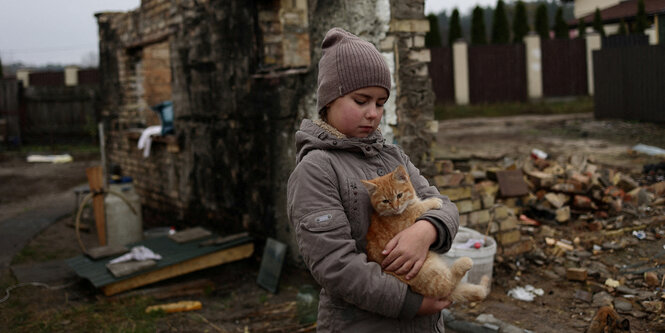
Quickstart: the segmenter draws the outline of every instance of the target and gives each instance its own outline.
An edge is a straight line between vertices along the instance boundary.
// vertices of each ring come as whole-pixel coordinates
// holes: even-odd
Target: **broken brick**
[[[575,281],[585,281],[587,278],[587,270],[584,268],[568,268],[566,272],[566,277],[568,280]]]
[[[565,207],[561,207],[556,210],[556,218],[557,222],[561,223],[569,221],[571,216],[570,207],[568,206],[563,206]]]
[[[589,197],[581,195],[575,195],[573,201],[573,205],[578,208],[583,209],[592,209],[594,210],[599,208],[596,205]]]
[[[499,185],[500,192],[502,196],[507,197],[522,196],[528,194],[528,188],[521,170],[504,170],[496,172],[496,175]]]
[[[648,272],[644,273],[644,278],[645,282],[648,286],[653,287],[660,285],[660,282],[656,273],[654,272]]]
[[[630,191],[634,189],[640,185],[631,177],[627,175],[623,174],[617,174],[618,178],[615,185],[625,191]]]
[[[515,256],[530,252],[533,250],[533,239],[521,239],[514,243],[509,245],[503,244],[502,249],[502,255],[507,256]]]
[[[560,208],[565,205],[565,203],[569,200],[568,196],[562,193],[554,193],[550,192],[550,193],[545,194],[544,198],[555,208]]]

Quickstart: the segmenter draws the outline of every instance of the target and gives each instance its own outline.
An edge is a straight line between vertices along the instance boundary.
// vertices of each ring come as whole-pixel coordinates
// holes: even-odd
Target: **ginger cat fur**
[[[422,201],[416,194],[405,168],[400,165],[392,173],[367,181],[362,181],[370,195],[370,200],[374,209],[367,235],[367,254],[370,261],[381,263],[385,257],[382,252],[388,242],[400,232],[415,223],[416,219],[428,210],[442,208],[442,201],[438,198],[429,198]],[[464,301],[479,301],[485,299],[489,292],[490,280],[488,276],[483,276],[479,285],[459,282],[467,271],[471,269],[473,262],[469,257],[462,257],[455,261],[451,267],[436,253],[430,251],[422,267],[416,276],[409,280],[402,276],[388,272],[410,286],[413,291],[422,295],[448,299],[455,302]]]
[[[630,332],[630,324],[628,319],[621,318],[613,308],[608,306],[604,306],[599,308],[586,331],[586,333],[607,333]]]

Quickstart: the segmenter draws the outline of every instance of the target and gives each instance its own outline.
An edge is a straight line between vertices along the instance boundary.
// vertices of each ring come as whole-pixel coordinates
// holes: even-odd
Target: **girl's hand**
[[[406,274],[405,278],[408,280],[416,276],[425,261],[430,245],[436,240],[437,234],[436,228],[428,221],[424,220],[419,220],[411,226],[397,234],[393,239],[389,241],[382,253],[386,256],[381,264],[382,268],[386,271],[401,275]]]
[[[425,296],[417,313],[417,315],[430,315],[441,311],[446,308],[453,303],[446,298],[439,299],[431,297]]]

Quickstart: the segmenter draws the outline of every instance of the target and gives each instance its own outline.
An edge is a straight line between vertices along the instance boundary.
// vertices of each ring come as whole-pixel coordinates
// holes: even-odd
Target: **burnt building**
[[[285,210],[286,182],[295,162],[294,134],[303,118],[315,118],[317,67],[322,37],[331,27],[342,27],[374,43],[384,55],[393,73],[394,85],[382,128],[385,135],[402,146],[418,166],[428,171],[433,124],[433,96],[427,67],[430,55],[423,42],[430,25],[424,16],[424,0],[317,1],[313,0],[219,0],[142,0],[140,7],[130,12],[112,12],[98,13],[102,106],[101,116],[104,124],[107,167],[118,166],[123,175],[133,177],[136,190],[142,198],[145,226],[174,225],[181,227],[201,225],[223,234],[247,230],[261,237],[274,237],[292,245],[292,238]],[[171,101],[173,109],[173,132],[153,137],[149,156],[145,157],[137,145],[142,129],[162,122],[152,106]]]

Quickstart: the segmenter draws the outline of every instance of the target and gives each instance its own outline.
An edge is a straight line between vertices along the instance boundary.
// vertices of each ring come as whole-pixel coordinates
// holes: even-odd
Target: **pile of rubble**
[[[445,160],[437,161],[438,175],[434,179],[436,186],[456,204],[460,213],[460,224],[493,237],[498,245],[495,261],[516,271],[524,270],[529,263],[534,267],[547,267],[545,274],[552,278],[580,282],[583,286],[575,294],[575,298],[590,307],[611,305],[622,313],[651,320],[664,321],[665,249],[654,245],[665,237],[665,181],[663,174],[665,163],[645,166],[642,174],[631,174],[625,170],[597,165],[583,155],[574,155],[552,158],[540,151],[534,150],[531,155],[518,159],[506,159],[493,164]],[[609,263],[602,255],[628,249],[632,264]],[[640,242],[654,242],[646,249],[631,249]]]

